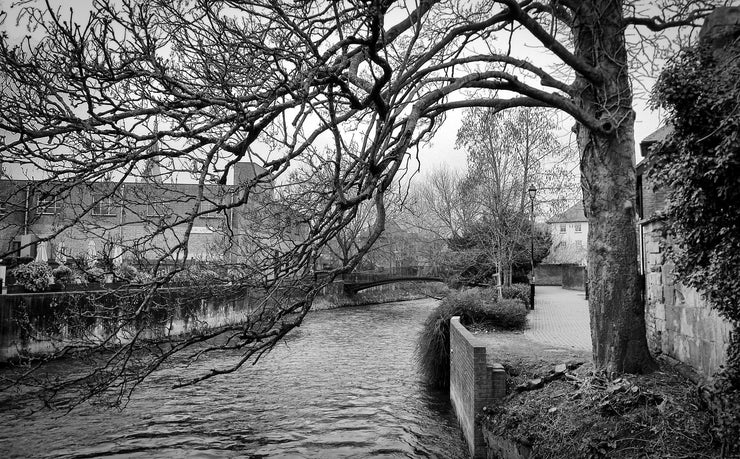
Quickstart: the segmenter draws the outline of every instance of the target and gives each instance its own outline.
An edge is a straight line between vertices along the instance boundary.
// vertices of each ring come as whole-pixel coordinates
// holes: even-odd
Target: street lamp
[[[532,184],[528,190],[531,204],[530,215],[531,224],[530,233],[530,256],[531,266],[530,289],[530,309],[534,310],[535,288],[534,254],[534,219],[533,215],[534,211],[534,201],[536,196],[537,190],[535,186]]]

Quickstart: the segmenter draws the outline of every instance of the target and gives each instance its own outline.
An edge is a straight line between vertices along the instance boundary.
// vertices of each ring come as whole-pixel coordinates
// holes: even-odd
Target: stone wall
[[[471,457],[476,458],[486,458],[486,447],[480,426],[476,424],[475,416],[482,411],[483,407],[497,403],[506,395],[506,382],[504,368],[499,364],[487,365],[486,347],[477,340],[460,322],[459,317],[452,317],[450,323],[450,396],[454,409],[470,451]]]
[[[647,336],[652,352],[661,352],[691,366],[700,374],[706,377],[711,377],[725,361],[731,325],[720,317],[708,304],[695,289],[687,287],[675,281],[672,263],[664,258],[666,248],[660,247],[663,240],[663,224],[661,220],[651,220],[643,223],[641,227],[646,289],[645,295]]]
[[[79,307],[85,296],[97,295],[102,299],[103,292],[61,293],[20,294],[0,295],[0,363],[22,357],[49,355],[67,345],[95,343],[107,337],[110,330],[116,329],[117,323],[100,319],[86,319],[80,315],[70,316],[69,309]],[[151,324],[146,324],[146,338],[181,335],[195,330],[244,322],[252,312],[253,307],[259,303],[259,298],[247,296],[217,301],[192,298],[186,289],[179,293],[162,293],[154,301],[174,303],[172,317],[164,321],[154,319]],[[118,332],[115,338],[122,344],[128,341],[131,330],[125,329]]]

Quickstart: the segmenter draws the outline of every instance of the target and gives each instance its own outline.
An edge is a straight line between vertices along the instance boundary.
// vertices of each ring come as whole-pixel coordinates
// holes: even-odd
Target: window
[[[159,227],[164,227],[167,223],[171,212],[170,208],[163,203],[159,202],[147,204],[146,209],[146,217],[145,219],[147,223],[153,224]]]
[[[580,223],[576,223],[575,225],[574,223],[574,228],[576,233],[580,233],[582,232],[582,228]]]
[[[583,247],[583,241],[581,240],[576,240],[575,242],[577,247]]]
[[[2,217],[8,214],[8,207],[6,202],[0,202],[0,217]]]
[[[204,200],[200,202],[200,207],[199,212],[203,213],[199,216],[202,218],[208,218],[212,219],[223,218],[223,216],[220,212],[222,211],[216,211],[217,206],[213,201]]]
[[[55,197],[39,197],[38,202],[38,213],[46,215],[52,215],[56,214],[61,207]]]
[[[111,196],[108,196],[98,193],[93,194],[94,204],[92,211],[93,215],[104,216],[112,216],[116,215],[116,207]]]
[[[561,224],[560,226],[559,224],[560,233],[563,234],[561,233],[566,233],[566,226],[565,224]]]
[[[10,255],[13,256],[18,257],[20,256],[21,242],[19,241],[12,241],[11,244]]]
[[[167,214],[167,210],[163,203],[149,203],[147,206],[147,211],[146,215],[149,217],[165,217]]]

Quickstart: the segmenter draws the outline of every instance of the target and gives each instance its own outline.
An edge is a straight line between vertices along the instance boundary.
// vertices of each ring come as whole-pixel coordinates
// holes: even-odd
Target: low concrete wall
[[[471,457],[476,458],[486,458],[486,447],[480,426],[476,424],[476,415],[480,413],[484,406],[489,406],[499,402],[506,395],[506,377],[503,367],[499,364],[487,365],[486,347],[475,338],[460,322],[460,317],[453,317],[450,321],[450,396],[454,409],[470,451]]]
[[[732,328],[731,324],[720,316],[695,289],[687,287],[675,281],[672,263],[664,258],[663,237],[663,224],[659,219],[642,224],[642,239],[646,288],[645,297],[647,337],[652,352],[661,352],[691,366],[700,374],[709,379],[726,362],[726,355]]]
[[[0,362],[6,362],[15,358],[48,355],[68,345],[97,343],[118,327],[117,321],[100,319],[95,312],[97,308],[115,308],[115,299],[98,298],[95,302],[86,301],[86,295],[105,295],[100,292],[79,292],[75,293],[55,293],[0,295]],[[169,313],[159,309],[143,319],[146,330],[145,338],[176,336],[200,329],[244,322],[258,300],[247,295],[237,298],[216,301],[188,298],[187,291],[159,295],[159,305],[170,300]],[[115,339],[122,344],[130,340],[132,329],[125,328],[116,334]],[[105,313],[110,316],[110,309]]]

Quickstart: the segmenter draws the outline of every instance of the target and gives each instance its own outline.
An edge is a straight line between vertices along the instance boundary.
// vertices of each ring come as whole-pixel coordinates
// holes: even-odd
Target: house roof
[[[588,220],[585,216],[583,206],[581,202],[579,202],[566,210],[562,213],[554,217],[547,222],[550,223],[554,223],[577,222],[588,222]]]
[[[659,142],[666,139],[674,130],[672,125],[668,124],[662,126],[658,129],[650,134],[646,137],[639,143],[643,144],[650,144],[654,143]]]
[[[652,165],[653,160],[650,155],[650,150],[653,145],[662,141],[669,137],[673,133],[674,129],[672,125],[666,124],[650,134],[640,142],[640,152],[643,157],[641,161],[636,166],[636,171],[637,175],[643,175],[648,168]]]

